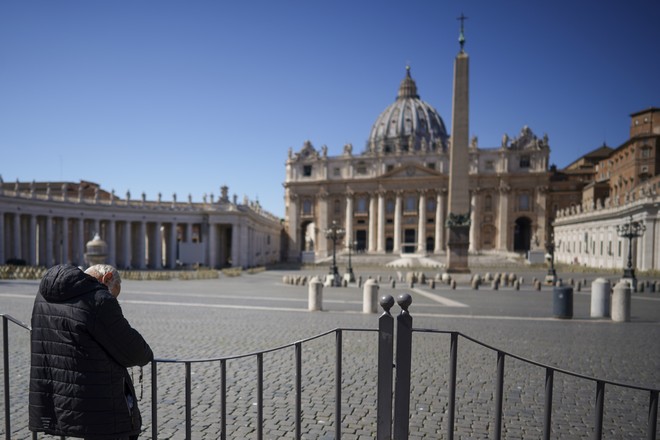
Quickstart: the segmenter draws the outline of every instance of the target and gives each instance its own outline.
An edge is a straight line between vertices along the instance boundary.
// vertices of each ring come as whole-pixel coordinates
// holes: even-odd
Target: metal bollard
[[[379,286],[376,281],[372,279],[368,279],[364,284],[363,291],[363,313],[377,313],[378,296]]]
[[[309,283],[308,288],[308,311],[318,311],[322,310],[322,297],[323,285],[317,277],[313,277]]]
[[[620,281],[614,288],[614,292],[612,296],[611,316],[613,322],[629,322],[631,318],[631,313],[630,309],[631,305],[631,294],[632,290],[630,284],[626,281]]]
[[[590,316],[596,318],[610,317],[610,303],[611,285],[609,281],[603,278],[598,278],[592,282],[591,293],[591,305]]]
[[[553,316],[557,318],[568,319],[573,318],[573,287],[569,286],[558,286],[553,288]]]

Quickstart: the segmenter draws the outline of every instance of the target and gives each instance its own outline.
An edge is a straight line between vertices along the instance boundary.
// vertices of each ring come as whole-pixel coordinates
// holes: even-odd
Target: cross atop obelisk
[[[461,29],[459,38],[460,52],[455,58],[454,71],[454,80],[450,158],[449,183],[449,211],[446,225],[448,229],[447,254],[447,271],[457,273],[469,272],[468,259],[470,220],[469,167],[469,153],[468,149],[469,135],[469,58],[464,49],[465,40],[463,30],[466,17],[462,14],[459,18],[461,22]]]
[[[460,33],[459,36],[460,52],[463,53],[464,51],[465,38],[464,35],[464,21],[469,18],[463,15],[465,14],[461,13],[461,16],[456,19],[460,21],[461,21]]]

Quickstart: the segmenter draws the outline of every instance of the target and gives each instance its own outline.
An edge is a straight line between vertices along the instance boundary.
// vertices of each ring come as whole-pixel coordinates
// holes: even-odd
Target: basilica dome
[[[417,92],[416,84],[410,74],[410,68],[406,67],[406,75],[400,85],[396,101],[385,109],[376,120],[372,127],[367,146],[367,151],[375,153],[389,153],[405,151],[443,151],[447,148],[448,135],[443,120],[435,109],[429,104],[421,100]]]

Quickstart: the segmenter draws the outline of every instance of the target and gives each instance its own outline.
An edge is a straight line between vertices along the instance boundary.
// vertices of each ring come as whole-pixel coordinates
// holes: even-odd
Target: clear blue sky
[[[355,152],[361,152],[376,116],[393,101],[408,63],[422,99],[433,105],[450,128],[453,60],[458,50],[459,14],[466,14],[466,50],[471,57],[470,130],[482,147],[496,147],[505,132],[513,138],[526,124],[538,135],[549,134],[552,162],[562,167],[603,143],[617,147],[628,137],[630,113],[660,104],[660,4],[657,0],[553,1],[394,1],[372,0],[155,1],[7,0],[0,2],[0,173],[5,181],[91,180],[123,197],[128,189],[135,198],[144,191],[149,199],[193,196],[196,201],[226,185],[242,199],[245,194],[279,217],[284,215],[283,186],[288,148],[299,149],[308,138],[318,148],[326,144],[331,155],[340,154],[345,143],[353,143]]]

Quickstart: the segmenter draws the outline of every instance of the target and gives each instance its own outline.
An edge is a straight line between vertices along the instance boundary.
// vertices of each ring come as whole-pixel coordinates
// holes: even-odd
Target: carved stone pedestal
[[[469,273],[468,261],[469,239],[469,234],[470,226],[469,225],[452,225],[448,226],[448,238],[447,245],[448,249],[447,256],[447,273]]]

